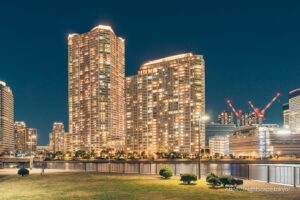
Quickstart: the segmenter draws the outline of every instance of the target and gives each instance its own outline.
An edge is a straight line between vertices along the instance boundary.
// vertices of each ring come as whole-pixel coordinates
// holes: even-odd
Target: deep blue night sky
[[[259,1],[255,0],[243,1],[195,1],[161,1],[116,1],[87,1],[53,1],[1,1],[0,10],[0,79],[6,81],[13,90],[15,98],[15,119],[27,121],[28,126],[38,128],[39,138],[39,144],[44,145],[48,143],[48,135],[54,121],[63,121],[67,128],[68,118],[67,95],[67,35],[74,32],[79,33],[87,32],[98,24],[105,24],[110,25],[118,35],[126,39],[126,75],[135,74],[139,66],[146,61],[178,53],[189,52],[204,54],[206,62],[206,92],[207,112],[216,118],[217,113],[226,108],[225,101],[229,96],[235,105],[248,111],[247,100],[252,99],[257,106],[264,106],[278,90],[284,94],[280,101],[274,104],[266,115],[268,123],[281,123],[281,104],[287,100],[288,91],[300,87],[300,1]]]

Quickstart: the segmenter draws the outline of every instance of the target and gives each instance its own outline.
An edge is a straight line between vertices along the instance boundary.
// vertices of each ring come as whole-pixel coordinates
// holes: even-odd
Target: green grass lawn
[[[14,200],[21,199],[31,200],[36,199],[41,199],[45,200],[54,199],[126,199],[134,200],[132,199],[152,200],[173,199],[180,200],[178,199],[217,200],[229,200],[238,199],[236,200],[247,199],[252,200],[256,199],[263,200],[278,199],[273,195],[262,193],[252,193],[245,191],[234,192],[221,189],[212,189],[203,181],[198,181],[197,185],[182,185],[179,181],[179,177],[175,177],[169,180],[165,180],[152,176],[109,175],[77,173],[58,173],[56,174],[47,174],[43,176],[36,174],[24,177],[16,176],[18,175],[8,176],[0,179],[0,199],[10,199]]]

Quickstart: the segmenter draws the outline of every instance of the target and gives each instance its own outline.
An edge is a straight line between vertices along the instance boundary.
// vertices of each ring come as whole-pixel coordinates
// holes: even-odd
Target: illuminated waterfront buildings
[[[248,111],[250,112],[244,112],[242,115],[242,117],[241,122],[242,126],[247,126],[249,125],[258,124],[258,119],[254,111]]]
[[[60,151],[60,152],[64,152],[65,148],[65,133],[64,124],[59,122],[55,122],[53,125],[52,131],[49,135],[49,151],[54,152],[54,153]]]
[[[296,133],[300,133],[300,89],[295,89],[289,93],[289,103],[284,105],[283,109],[284,121],[284,125],[289,126],[292,132]]]
[[[234,124],[233,117],[233,112],[224,110],[224,111],[219,114],[218,117],[218,123],[221,124]]]
[[[289,108],[289,104],[287,103],[285,104],[284,104],[282,108],[283,110],[283,124],[285,127],[289,127],[289,117],[290,113]]]
[[[229,145],[230,153],[236,156],[245,156],[262,157],[266,157],[278,155],[285,156],[295,155],[300,156],[300,150],[299,148],[300,144],[300,134],[296,134],[292,133],[290,129],[286,128],[281,128],[277,125],[271,124],[264,124],[260,126],[258,125],[249,126],[245,126],[237,128],[229,137]]]
[[[25,151],[28,152],[36,152],[37,148],[37,129],[35,128],[27,128],[27,135],[26,139],[27,139],[26,143],[26,147]]]
[[[15,143],[15,151],[19,153],[25,153],[34,152],[36,151],[37,141],[37,129],[27,127],[25,122],[15,122],[14,125]]]
[[[18,152],[25,152],[26,147],[26,143],[27,129],[25,122],[15,122],[14,125],[15,142],[15,151]]]
[[[124,41],[122,38],[116,36],[113,30],[108,26],[99,25],[87,33],[79,34],[70,34],[68,38],[68,74],[69,80],[68,84],[69,92],[69,131],[71,135],[71,147],[72,151],[82,150],[89,151],[94,150],[99,151],[106,148],[122,148],[125,139],[125,96],[124,92],[125,86],[124,57],[125,52]],[[124,141],[120,147],[120,141]],[[117,144],[119,146],[110,146]]]
[[[209,144],[210,154],[213,155],[218,155],[222,156],[229,155],[229,135],[219,135],[209,138]]]
[[[178,152],[193,153],[198,152],[199,148],[198,136],[201,132],[201,147],[205,148],[205,126],[203,122],[199,122],[200,116],[204,116],[205,110],[205,65],[203,56],[190,53],[186,53],[151,61],[144,64],[140,67],[137,75],[126,78],[126,113],[127,125],[126,143],[127,151],[131,152],[135,151],[140,152],[145,152],[151,154],[157,152],[169,152],[173,151]]]
[[[227,136],[237,127],[233,124],[225,124],[215,123],[211,122],[213,123],[207,123],[205,124],[206,130],[205,128],[206,134],[205,136],[206,146],[209,146],[209,139],[214,137],[217,136]]]
[[[11,89],[7,86],[5,82],[1,81],[0,82],[0,153],[6,151],[14,151],[15,146],[14,137],[14,97]]]

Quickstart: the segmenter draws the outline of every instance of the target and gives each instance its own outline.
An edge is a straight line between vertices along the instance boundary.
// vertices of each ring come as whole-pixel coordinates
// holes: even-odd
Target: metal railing
[[[198,162],[166,161],[43,161],[34,161],[34,167],[37,168],[45,167],[47,169],[57,169],[64,170],[101,173],[129,174],[158,175],[160,170],[161,169],[167,166],[172,168],[175,176],[185,173],[192,173],[198,175]],[[300,187],[300,165],[284,164],[250,164],[232,163],[228,164],[222,163],[201,163],[201,175],[206,176],[210,171],[220,176],[223,175],[231,175],[235,177],[252,180],[260,181],[277,184],[287,185],[296,187]],[[28,163],[2,163],[2,168],[21,167],[28,167]]]
[[[249,179],[254,180],[262,181],[264,182],[277,184],[288,185],[296,187],[300,187],[300,165],[292,165],[284,164],[280,165],[264,164],[250,164],[249,167]]]

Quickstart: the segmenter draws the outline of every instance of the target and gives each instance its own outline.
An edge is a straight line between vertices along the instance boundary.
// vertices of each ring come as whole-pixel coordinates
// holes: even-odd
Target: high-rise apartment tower
[[[125,51],[124,40],[116,35],[110,26],[98,25],[89,32],[81,34],[70,34],[68,38],[68,76],[69,100],[69,131],[72,135],[71,140],[72,151],[83,150],[89,151],[93,150],[98,151],[102,149],[109,148],[121,148],[120,141],[125,141],[125,96],[124,92],[125,86],[124,57]]]
[[[6,84],[5,82],[1,81],[0,82],[0,153],[6,151],[14,151],[15,146],[14,139],[14,99],[12,91]]]
[[[145,152],[149,154],[157,152],[174,152],[193,153],[198,152],[199,148],[199,134],[200,138],[201,147],[205,148],[205,127],[204,122],[199,120],[205,113],[205,65],[203,56],[190,53],[186,53],[151,61],[144,64],[140,67],[137,75],[126,78],[126,111],[127,123],[126,146],[127,151]]]

